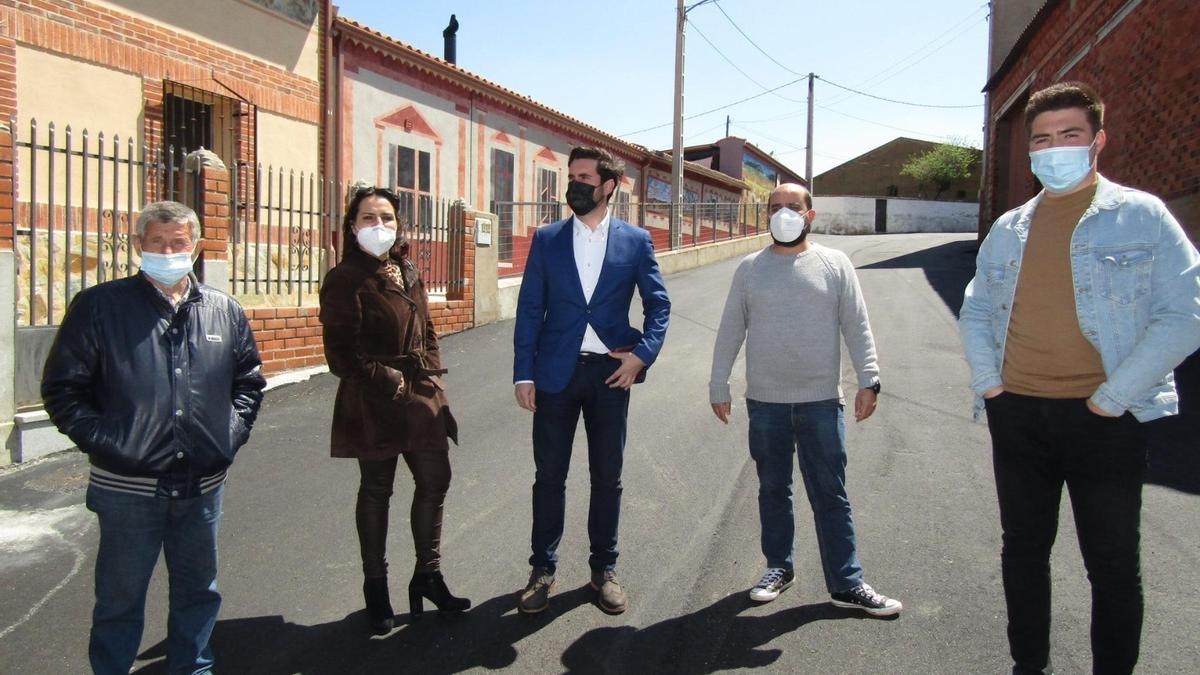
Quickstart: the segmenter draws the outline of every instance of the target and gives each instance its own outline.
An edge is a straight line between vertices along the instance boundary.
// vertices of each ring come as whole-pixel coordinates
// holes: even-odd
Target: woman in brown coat
[[[397,230],[398,197],[384,188],[359,189],[351,201],[343,223],[344,259],[327,273],[320,292],[320,318],[323,325],[325,355],[331,372],[340,378],[332,426],[331,456],[357,458],[361,475],[355,515],[364,573],[363,593],[372,630],[381,635],[393,629],[394,615],[389,598],[385,557],[389,503],[399,456],[406,462],[416,483],[410,515],[417,564],[409,588],[410,609],[415,619],[423,610],[422,598],[429,598],[441,611],[462,612],[471,602],[451,595],[440,572],[440,540],[444,501],[451,478],[448,438],[457,441],[457,425],[449,409],[440,375],[444,373],[423,283],[408,254],[408,243]]]

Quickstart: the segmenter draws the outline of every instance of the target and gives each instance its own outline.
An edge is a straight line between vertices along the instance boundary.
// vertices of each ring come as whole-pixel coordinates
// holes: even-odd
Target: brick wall
[[[988,179],[981,210],[982,227],[986,228],[1000,214],[1024,200],[1013,197],[1010,204],[996,204],[994,183],[997,172],[1008,170],[994,149],[996,140],[995,113],[1030,75],[1036,72],[1030,92],[1052,85],[1056,73],[1090,43],[1090,51],[1063,75],[1063,79],[1084,81],[1096,87],[1107,106],[1106,123],[1109,144],[1099,160],[1100,171],[1112,180],[1156,194],[1166,201],[1196,241],[1200,232],[1200,92],[1200,72],[1194,54],[1195,35],[1200,34],[1200,4],[1194,0],[1144,0],[1110,32],[1097,42],[1097,32],[1126,4],[1126,0],[1094,0],[1090,2],[1059,2],[1022,51],[1020,57],[990,92],[992,123],[989,134]],[[1013,193],[1020,196],[1033,194],[1037,186],[1027,170],[1020,175],[1026,183]],[[1015,136],[1025,140],[1023,129]]]
[[[901,174],[902,167],[912,157],[929,151],[936,147],[936,143],[901,137],[887,143],[814,177],[813,181],[815,194],[822,196],[848,196],[889,197],[888,188],[894,185],[897,197],[931,199],[937,194],[937,186],[932,184],[921,185],[916,179]],[[977,160],[971,167],[969,178],[952,182],[939,198],[943,201],[973,201],[977,200],[980,184],[980,164]],[[959,192],[964,193],[962,198],[957,197]]]
[[[231,190],[230,171],[226,168],[209,166],[204,168],[203,174],[200,179],[203,183],[203,203],[197,209],[203,225],[201,247],[205,261],[226,261],[230,258],[228,247],[231,221],[229,195]]]
[[[0,122],[0,251],[12,251],[14,247],[14,222],[15,214],[13,194],[14,190],[14,153],[12,143],[12,134],[6,123]]]
[[[450,294],[443,300],[439,298],[431,298],[430,313],[434,323],[435,330],[439,336],[468,329],[474,327],[474,304],[475,252],[474,236],[475,228],[475,214],[469,210],[464,216],[465,224],[463,235],[463,277],[468,280],[465,288]]]
[[[325,364],[318,306],[285,308],[247,308],[246,310],[264,365],[264,371],[268,374]]]
[[[209,82],[214,75],[264,110],[316,124],[320,122],[320,87],[317,79],[302,76],[234,51],[100,5],[74,0],[15,0],[0,8],[0,36],[26,45],[141,76],[149,80],[169,79],[185,82]]]
[[[9,120],[16,112],[16,86],[15,41],[7,37],[0,37],[0,250],[12,251],[14,247],[14,234],[15,212],[14,205],[15,183],[15,161],[13,143],[13,130],[9,128]]]

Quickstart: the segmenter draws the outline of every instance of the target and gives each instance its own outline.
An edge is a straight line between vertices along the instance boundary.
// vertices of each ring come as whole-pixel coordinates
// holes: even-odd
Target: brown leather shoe
[[[555,576],[545,568],[535,567],[532,571],[527,585],[520,595],[518,609],[521,613],[532,614],[542,612],[549,606],[549,596],[555,585]]]
[[[597,591],[597,603],[602,610],[609,614],[619,614],[625,611],[627,606],[627,599],[625,591],[616,578],[615,570],[593,571],[590,586]]]

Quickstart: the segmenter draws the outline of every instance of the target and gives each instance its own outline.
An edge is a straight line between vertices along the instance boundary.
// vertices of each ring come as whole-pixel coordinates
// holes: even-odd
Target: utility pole
[[[806,159],[805,180],[811,195],[812,187],[813,141],[814,101],[814,74],[810,72],[808,76],[807,124],[806,151]]]
[[[726,118],[725,131],[725,137],[729,137],[730,129],[730,117],[728,114]]]
[[[673,250],[681,245],[681,214],[683,198],[683,135],[685,35],[686,11],[684,0],[677,0],[677,22],[674,89],[674,112],[672,170],[672,205],[669,226],[669,245]]]

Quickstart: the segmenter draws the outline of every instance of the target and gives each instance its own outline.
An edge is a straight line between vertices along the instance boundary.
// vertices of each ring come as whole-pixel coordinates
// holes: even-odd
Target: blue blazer
[[[628,348],[648,366],[655,361],[661,349],[669,321],[670,304],[648,232],[616,218],[610,219],[605,258],[591,301],[586,301],[575,262],[573,246],[573,217],[537,229],[534,234],[519,295],[514,333],[514,381],[533,380],[537,389],[555,393],[565,388],[574,372],[587,324],[591,325],[602,342],[611,349]],[[641,332],[629,324],[629,310],[635,285],[642,299],[644,320]]]

